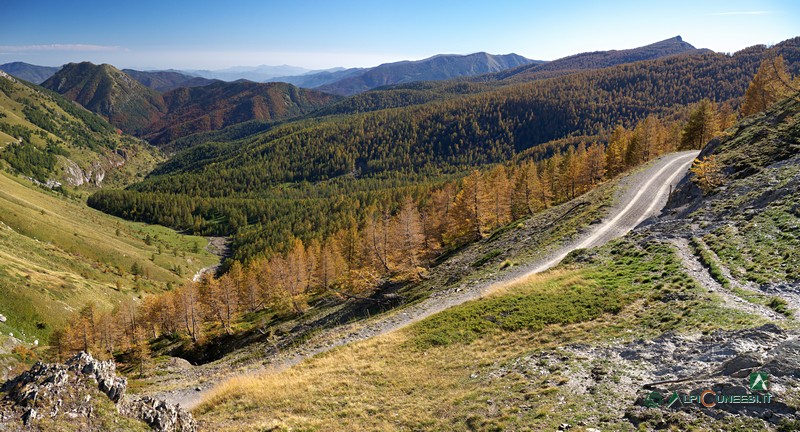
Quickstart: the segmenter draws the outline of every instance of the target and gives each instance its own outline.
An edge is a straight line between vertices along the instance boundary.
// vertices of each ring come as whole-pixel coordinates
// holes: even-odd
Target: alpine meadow
[[[491,7],[452,2],[385,5],[356,1],[337,5],[246,1],[229,4],[158,4],[149,1],[125,7],[93,2],[29,4],[11,1],[0,37],[0,423],[0,431],[481,431],[800,430],[800,37],[796,33],[800,7],[785,1],[658,5],[508,2]]]

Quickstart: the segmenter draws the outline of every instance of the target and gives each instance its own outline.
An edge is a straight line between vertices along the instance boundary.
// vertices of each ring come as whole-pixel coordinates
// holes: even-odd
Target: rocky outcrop
[[[101,186],[106,177],[107,173],[124,165],[126,160],[125,156],[117,153],[103,156],[98,160],[92,162],[89,168],[84,169],[75,162],[64,157],[63,168],[63,175],[65,182],[71,186],[81,186],[87,184],[91,184],[95,186]]]
[[[124,401],[119,408],[121,413],[126,416],[140,419],[157,431],[194,431],[196,428],[193,417],[179,406],[149,397],[142,397]]]
[[[0,389],[5,394],[0,404],[0,430],[19,428],[19,422],[28,427],[37,428],[36,421],[40,419],[56,422],[60,421],[69,422],[85,420],[96,416],[96,398],[106,397],[115,404],[120,415],[141,420],[155,430],[167,432],[178,431],[192,432],[197,429],[192,416],[180,407],[146,397],[126,396],[127,378],[117,376],[113,360],[103,361],[95,359],[89,354],[83,352],[76,355],[63,364],[48,364],[37,362],[31,369],[4,383]],[[101,430],[96,427],[90,426],[90,430]]]

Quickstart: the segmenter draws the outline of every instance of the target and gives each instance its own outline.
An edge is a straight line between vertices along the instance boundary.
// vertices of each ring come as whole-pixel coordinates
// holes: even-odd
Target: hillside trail
[[[261,364],[254,365],[249,369],[230,370],[213,379],[202,388],[192,385],[185,388],[154,394],[155,397],[177,404],[190,410],[198,406],[203,399],[212,392],[214,385],[232,377],[284,370],[306,359],[340,346],[389,333],[449,308],[525,281],[534,275],[552,268],[575,249],[597,247],[624,235],[647,219],[658,214],[666,204],[670,192],[687,171],[699,151],[687,151],[666,155],[653,161],[644,169],[636,172],[621,180],[617,201],[600,224],[542,258],[508,273],[501,278],[460,290],[435,294],[421,302],[359,322],[343,325],[324,332],[298,347],[273,354]],[[198,375],[202,375],[202,366],[198,366]]]

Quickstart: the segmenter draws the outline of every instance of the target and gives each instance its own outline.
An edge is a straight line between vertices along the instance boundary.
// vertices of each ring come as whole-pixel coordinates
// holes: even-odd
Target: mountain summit
[[[53,76],[44,82],[42,86],[57,92],[79,103],[88,109],[104,116],[113,124],[126,132],[136,134],[161,116],[165,110],[164,102],[157,92],[145,86],[120,70],[108,64],[96,65],[89,62],[67,64]]]

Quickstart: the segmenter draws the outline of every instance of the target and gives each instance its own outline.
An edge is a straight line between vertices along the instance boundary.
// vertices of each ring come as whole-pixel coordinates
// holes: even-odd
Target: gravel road
[[[295,350],[279,353],[266,360],[267,364],[247,370],[232,371],[228,376],[258,373],[268,369],[279,370],[290,367],[305,359],[339,346],[385,334],[464,302],[479,298],[499,288],[507,286],[555,266],[570,252],[576,249],[600,246],[625,234],[650,217],[657,216],[666,203],[670,190],[685,174],[698,152],[690,151],[670,154],[653,161],[644,169],[638,171],[622,180],[619,197],[602,222],[546,257],[510,272],[501,278],[461,290],[435,295],[424,301],[383,315],[377,316],[368,321],[341,326],[326,332],[322,337],[317,337]],[[160,393],[155,396],[173,403],[178,403],[185,408],[194,409],[212,388],[207,386],[198,392],[194,386],[165,393]]]

